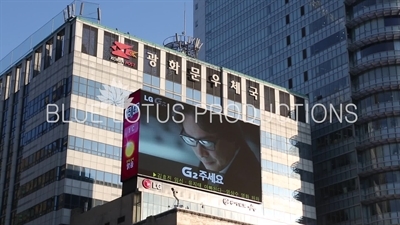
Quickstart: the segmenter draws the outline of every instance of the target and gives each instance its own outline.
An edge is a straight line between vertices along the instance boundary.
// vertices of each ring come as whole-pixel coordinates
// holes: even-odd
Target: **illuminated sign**
[[[162,184],[157,182],[154,182],[148,179],[144,179],[142,182],[142,186],[146,189],[149,189],[162,190]]]
[[[113,46],[109,47],[111,48],[111,53],[112,55],[110,59],[115,62],[120,63],[133,68],[136,68],[136,64],[134,62],[128,61],[132,58],[137,58],[137,54],[138,52],[133,50],[133,46],[125,44],[119,43],[121,42],[114,41]]]
[[[260,130],[259,126],[241,121],[235,118],[213,112],[142,90],[138,90],[129,97],[134,96],[133,106],[125,109],[124,132],[131,132],[126,129],[132,126],[129,121],[136,125],[133,129],[141,129],[137,132],[138,138],[138,175],[206,191],[261,203],[261,175],[260,152]],[[139,119],[134,116],[140,115]]]
[[[122,154],[121,167],[121,181],[127,180],[137,175],[138,171],[139,144],[139,131],[140,121],[139,123],[140,115],[139,107],[140,103],[140,92],[131,95],[132,99],[132,105],[127,108],[124,113],[123,132]]]

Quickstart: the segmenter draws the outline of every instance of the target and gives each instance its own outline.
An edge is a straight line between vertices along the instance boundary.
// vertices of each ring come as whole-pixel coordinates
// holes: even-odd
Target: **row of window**
[[[56,211],[63,208],[70,209],[80,208],[83,210],[87,203],[88,210],[96,206],[104,204],[108,202],[100,200],[71,194],[64,194],[66,193],[60,195],[51,197],[46,200],[31,207],[17,214],[16,219],[16,225],[22,225],[27,223],[38,218],[47,214],[53,211]]]
[[[327,97],[344,89],[349,86],[349,81],[348,77],[344,77],[340,79],[314,91],[313,92],[313,96],[316,101],[320,100],[323,98]]]
[[[55,205],[57,197],[56,196],[50,198],[35,205],[17,214],[16,219],[16,225],[22,225],[27,223],[42,216],[55,210]]]
[[[332,145],[333,144],[338,143],[349,138],[353,137],[353,130],[351,126],[350,126],[331,133],[327,135],[320,137],[315,140],[317,148],[321,148]]]
[[[123,125],[122,121],[90,112],[72,108],[70,108],[70,117],[72,122],[75,122],[91,126],[118,133],[122,133],[122,125]]]
[[[400,199],[392,199],[394,200],[389,200],[375,203],[371,203],[373,204],[367,206],[367,208],[369,212],[369,216],[376,216],[375,219],[386,217],[388,217],[384,215],[387,214],[392,213],[396,213],[400,212]],[[394,223],[398,224],[399,220],[399,219],[394,220],[397,221]],[[389,221],[387,222],[391,222],[393,221]]]
[[[400,157],[399,153],[398,144],[393,144],[389,145],[386,145],[373,148],[363,152],[363,153],[359,154],[360,168],[361,171],[371,171],[378,168],[385,168],[398,167],[400,164],[400,160],[399,162]],[[378,154],[376,155],[373,154]]]
[[[362,47],[359,52],[357,52],[356,56],[357,58],[356,59],[358,60],[367,56],[370,55],[380,52],[391,51],[396,50],[400,50],[400,42],[398,41],[383,41],[385,42],[381,42],[375,43]]]
[[[365,87],[374,86],[378,83],[385,82],[395,81],[400,80],[400,66],[396,65],[398,66],[387,66],[383,67],[375,68],[357,76],[356,78],[352,80],[352,85],[355,91],[359,91],[361,89]]]
[[[313,173],[300,169],[296,168],[292,168],[291,166],[286,165],[263,159],[261,161],[262,170],[270,172],[288,177],[290,177],[311,183],[313,183],[314,179],[313,178]]]
[[[20,199],[44,187],[53,182],[60,180],[64,178],[64,171],[61,170],[62,167],[56,167],[38,176],[24,184],[20,186],[18,195],[18,199]]]
[[[101,96],[102,94],[101,95],[100,89],[104,88],[107,86],[106,85],[93,80],[92,80],[77,76],[73,76],[72,79],[73,77],[72,93],[81,96],[91,99],[95,100],[99,100],[97,96]],[[127,92],[130,90],[122,90]]]
[[[67,149],[67,137],[65,137],[56,140],[49,144],[45,146],[23,159],[22,158],[22,162],[20,165],[20,171],[22,172],[30,168],[46,159],[59,152],[68,150]]]
[[[318,77],[331,71],[334,69],[339,67],[347,62],[347,56],[346,54],[342,54],[340,55],[335,57],[320,64],[312,69],[311,70],[315,77]]]
[[[334,158],[315,165],[315,175],[318,176],[328,176],[330,172],[334,171],[342,167],[348,166],[356,163],[356,155],[353,153],[347,153]]]
[[[343,8],[341,8],[334,10],[335,11],[329,13],[329,14],[322,17],[309,24],[309,30],[310,34],[312,34],[326,27],[331,23],[337,20],[338,19],[343,18],[343,14],[344,10]]]
[[[352,29],[351,33],[349,33],[349,37],[353,42],[359,40],[360,40],[373,34],[381,33],[392,32],[399,29],[395,27],[400,25],[400,16],[386,16],[388,17],[378,18],[373,20],[369,20],[357,26],[356,28]],[[391,28],[385,28],[387,27],[393,27]]]
[[[95,81],[80,77],[74,75],[73,80],[73,84],[72,93],[88,98],[98,101],[97,96],[101,95],[100,88],[103,84]],[[265,103],[265,110],[275,113],[275,96],[274,89],[269,87],[265,87],[266,94]],[[201,91],[190,88],[186,88],[187,103],[195,105],[201,103]],[[150,87],[146,88],[146,85],[143,86],[143,89],[151,91],[154,93],[159,93],[159,83],[159,78],[154,76],[144,74],[149,77],[145,79],[153,85],[158,85],[154,87],[156,88]],[[279,92],[279,102],[284,105],[290,107],[290,94],[280,91]],[[215,96],[207,94],[207,104],[216,103],[220,105],[221,99]],[[181,94],[175,91],[181,91],[181,85],[176,83],[170,82],[168,87],[171,89],[173,85],[173,92]],[[282,116],[289,117],[289,110],[285,107],[281,107],[280,114]],[[299,107],[299,114],[303,115],[305,111],[305,108]],[[305,122],[305,116],[301,116],[297,119],[302,122]],[[248,115],[251,117],[260,118],[260,113],[257,113],[257,115]],[[157,79],[156,84],[150,82],[150,80],[155,80],[153,79]],[[180,97],[172,95],[174,99],[180,98]],[[251,110],[248,112],[252,112]]]
[[[342,30],[310,46],[310,49],[311,55],[314,55],[327,49],[345,40],[346,40],[346,34],[345,30]]]
[[[117,188],[122,188],[122,185],[120,175],[98,170],[75,165],[67,164],[65,173],[65,177],[68,178],[101,185]]]
[[[43,92],[39,95],[33,99],[28,102],[24,103],[25,104],[24,113],[24,119],[25,121],[31,118],[36,115],[40,112],[44,110],[48,104],[56,103],[58,100],[66,96],[71,93],[71,85],[72,77],[68,77],[68,78],[63,79],[58,82],[50,88]],[[25,98],[25,101],[27,101],[27,98]]]
[[[353,14],[357,13],[357,12],[365,9],[370,7],[371,6],[380,4],[389,3],[398,3],[398,1],[396,0],[360,0],[362,1],[357,1],[357,4],[352,7],[353,13]]]
[[[358,184],[357,179],[351,179],[342,182],[327,186],[327,187],[322,188],[319,190],[320,194],[320,197],[325,201],[329,198],[331,198],[335,196],[339,196],[350,192],[358,190]]]
[[[261,136],[260,140],[261,142],[261,146],[267,148],[283,153],[301,157],[301,158],[311,160],[312,157],[311,146],[307,144],[297,141],[291,140],[285,137],[281,136],[271,133],[265,131],[261,131]]]
[[[365,135],[371,134],[377,131],[382,130],[386,130],[392,128],[399,128],[400,126],[400,117],[389,117],[385,118],[373,121],[363,124],[359,126],[359,135],[361,138]]]
[[[98,170],[83,167],[69,164],[68,164],[50,170],[20,186],[18,194],[18,200],[54,182],[67,178],[78,180],[86,182],[98,184],[116,188],[122,188],[122,184],[120,181],[120,175]]]
[[[388,107],[398,105],[400,104],[400,91],[387,91],[385,92],[381,92],[373,94],[361,100],[357,103],[357,107],[360,115],[365,114],[363,113],[371,112],[370,108],[379,107],[377,108],[383,107],[381,108]]]
[[[97,155],[101,157],[104,157],[116,160],[121,160],[121,147],[114,146],[94,141],[78,137],[70,136],[69,135],[68,145],[68,149],[74,150],[94,155]]]
[[[62,118],[66,119],[64,120],[69,120],[69,109],[65,110],[65,111],[52,116],[49,116],[47,121],[44,122],[29,131],[25,132],[21,135],[21,146],[24,146],[37,139],[48,132],[62,124],[63,124]]]
[[[329,213],[325,215],[321,216],[318,217],[322,223],[323,224],[337,224],[343,222],[348,222],[345,224],[356,224],[355,221],[361,219],[361,210],[360,206],[354,206],[356,207],[352,207],[344,209]]]
[[[59,31],[55,37],[51,37],[45,44],[40,46],[34,51],[33,64],[33,72],[32,77],[38,76],[42,71],[46,69],[65,55],[65,41],[65,28],[64,30]],[[70,39],[69,46],[69,52],[71,52],[72,31],[73,25],[71,25],[70,34],[69,41]],[[32,57],[27,59],[27,65],[31,66]],[[31,69],[26,69],[28,76]]]
[[[362,189],[366,192],[371,192],[365,189],[367,189],[371,188],[375,191],[377,191],[380,189],[386,189],[384,190],[399,188],[400,184],[400,171],[390,171],[382,173],[376,174],[369,176],[365,179],[361,179],[361,183]],[[383,187],[378,187],[386,184],[390,184]]]

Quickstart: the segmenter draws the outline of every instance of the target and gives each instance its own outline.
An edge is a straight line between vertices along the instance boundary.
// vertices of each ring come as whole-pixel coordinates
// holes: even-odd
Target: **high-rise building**
[[[77,208],[89,212],[95,207],[132,193],[139,196],[135,205],[138,209],[135,213],[137,221],[167,211],[168,207],[178,207],[227,219],[256,224],[313,224],[315,218],[313,174],[311,158],[311,133],[306,107],[296,107],[295,104],[308,104],[307,98],[286,89],[228,69],[211,65],[166,47],[146,42],[119,31],[104,26],[83,16],[76,16],[73,12],[84,12],[92,7],[88,2],[85,6],[71,5],[48,24],[54,29],[38,31],[17,49],[1,60],[0,74],[1,94],[0,115],[1,129],[0,224],[69,224],[71,209]],[[164,105],[165,101],[176,101],[217,111],[216,105],[223,105],[224,114],[242,121],[236,128],[220,129],[219,133],[225,142],[217,142],[216,137],[194,137],[185,129],[158,127],[162,125],[140,124],[141,135],[139,153],[153,151],[153,157],[140,156],[139,161],[148,168],[133,182],[131,177],[122,177],[125,183],[121,182],[121,170],[131,171],[138,164],[125,159],[136,152],[130,142],[126,142],[123,149],[123,132],[135,132],[136,127],[123,127],[125,97],[139,89],[148,93],[142,100]],[[213,184],[227,185],[227,170],[220,168],[215,170],[222,174],[207,173],[208,177],[200,170],[196,176],[194,169],[200,162],[189,146],[199,146],[199,143],[207,149],[214,150],[223,143],[235,147],[237,153],[229,155],[235,160],[215,163],[217,159],[201,161],[206,170],[217,165],[254,170],[250,174],[235,170],[242,180],[235,183],[236,176],[231,177],[230,188]],[[172,177],[170,171],[176,172],[176,164],[168,162],[178,159],[194,167],[181,167],[180,177]],[[157,149],[171,150],[175,154],[167,154]],[[236,158],[246,160],[237,167]],[[171,193],[171,187],[180,192]],[[244,149],[248,149],[248,154],[242,154]],[[181,200],[175,204],[175,196]],[[203,158],[207,159],[207,155],[198,154]],[[256,180],[247,184],[246,180]],[[225,182],[217,179],[219,175]]]
[[[315,118],[322,121],[325,115],[330,119],[332,113],[317,110],[321,104],[338,108],[352,103],[357,106],[357,123],[335,120],[322,123],[312,122],[313,156],[318,224],[399,224],[400,201],[396,196],[400,191],[399,180],[399,119],[398,115],[399,97],[400,54],[399,29],[400,21],[398,0],[347,0],[343,1],[321,0],[286,0],[272,1],[256,0],[244,1],[194,0],[194,36],[203,40],[204,45],[199,57],[210,63],[233,69],[307,95],[310,101],[310,107],[315,107]]]

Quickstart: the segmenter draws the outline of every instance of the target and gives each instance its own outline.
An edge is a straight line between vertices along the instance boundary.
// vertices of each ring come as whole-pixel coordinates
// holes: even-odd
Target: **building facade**
[[[307,95],[310,101],[310,107],[320,104],[337,108],[351,103],[357,106],[357,123],[335,120],[324,123],[311,123],[313,144],[313,156],[318,224],[399,224],[399,209],[396,194],[400,191],[397,177],[400,173],[398,169],[398,131],[397,114],[399,102],[397,96],[400,72],[399,17],[399,0],[379,0],[339,1],[317,0],[242,1],[194,0],[194,36],[203,40],[204,45],[199,57],[207,62],[233,69]],[[316,111],[316,116],[319,121],[326,114],[328,118],[333,114]]]
[[[228,69],[211,65],[158,45],[146,42],[82,18],[72,17],[42,40],[30,51],[20,59],[5,66],[0,78],[1,88],[0,120],[1,124],[1,207],[0,224],[69,224],[71,209],[79,208],[86,211],[120,197],[122,193],[122,184],[120,180],[123,111],[114,95],[142,89],[193,105],[198,104],[207,109],[213,104],[238,106],[227,110],[225,114],[258,124],[261,130],[262,203],[258,204],[256,213],[239,213],[234,204],[227,206],[219,195],[202,193],[188,188],[184,189],[181,204],[195,211],[244,222],[249,221],[254,224],[312,224],[315,220],[313,173],[311,158],[310,124],[305,122],[306,109],[296,109],[295,103],[307,104],[307,98],[282,88]],[[169,193],[161,194],[156,190],[147,191],[141,187],[140,211],[137,220],[166,211],[175,199]],[[216,71],[220,77],[219,91],[209,87],[208,71]],[[191,72],[198,72],[199,81],[188,81]],[[202,208],[198,200],[199,196],[203,197]],[[291,117],[287,116],[289,111],[296,112]],[[235,81],[236,86],[231,85],[230,80]],[[285,103],[289,108],[278,106]],[[251,105],[252,111],[245,105]]]

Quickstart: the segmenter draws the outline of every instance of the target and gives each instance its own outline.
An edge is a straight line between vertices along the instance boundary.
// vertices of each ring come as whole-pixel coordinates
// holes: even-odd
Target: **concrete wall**
[[[134,194],[122,197],[98,207],[93,208],[88,211],[83,213],[80,211],[74,210],[71,212],[71,216],[70,225],[92,224],[103,225],[107,223],[110,225],[133,225],[134,198]],[[124,222],[118,223],[118,219],[125,216]]]
[[[155,216],[148,217],[147,219],[137,223],[134,225],[190,225],[194,224],[199,225],[236,225],[240,224],[245,225],[247,224],[235,221],[234,221],[216,217],[198,213],[185,210],[181,209],[172,209],[170,210]]]

